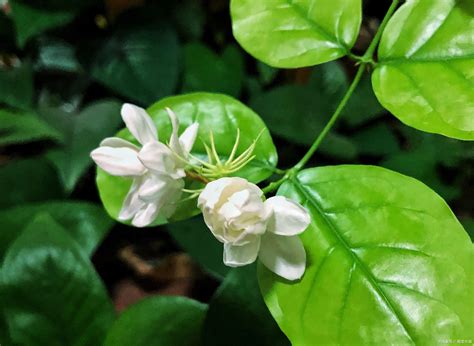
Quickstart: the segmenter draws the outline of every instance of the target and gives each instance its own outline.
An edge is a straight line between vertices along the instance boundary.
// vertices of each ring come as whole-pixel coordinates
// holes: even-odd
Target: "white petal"
[[[116,148],[123,148],[123,147],[132,149],[138,152],[139,148],[135,145],[132,143],[121,138],[115,137],[111,137],[109,138],[105,138],[100,144],[100,146],[104,146]]]
[[[132,221],[132,225],[136,227],[144,227],[148,226],[154,222],[158,215],[159,211],[158,206],[154,203],[151,203],[147,204],[141,209],[137,212]]]
[[[128,104],[124,104],[121,111],[122,117],[127,127],[135,138],[143,145],[149,142],[154,141],[158,139],[156,127],[146,111],[144,109],[134,105]]]
[[[185,156],[187,156],[191,150],[193,146],[196,139],[198,133],[199,125],[198,123],[193,123],[193,124],[186,128],[179,138],[180,143]]]
[[[135,178],[132,185],[124,201],[118,217],[121,220],[129,220],[146,204],[139,198],[138,191],[142,183],[142,178]]]
[[[245,265],[252,263],[256,260],[260,246],[260,237],[256,237],[254,242],[249,243],[244,245],[237,246],[229,244],[224,244],[224,250],[223,259],[226,266],[233,267],[237,267]]]
[[[203,208],[213,208],[219,204],[223,204],[228,196],[229,197],[234,193],[247,187],[249,184],[245,179],[237,177],[226,177],[208,183],[203,191],[200,195],[198,199],[198,207],[202,209]],[[223,193],[226,189],[227,190],[224,197]]]
[[[306,265],[306,253],[302,243],[298,236],[281,236],[270,233],[265,233],[262,237],[261,242],[261,246],[259,254],[260,261],[270,270],[280,276],[289,280],[297,280],[301,278],[304,273]]]
[[[128,176],[132,177],[141,175],[147,170],[145,168],[138,158],[137,152],[134,149],[126,148],[100,147],[91,152],[91,158],[95,161],[97,165],[111,175],[120,176]]]
[[[301,233],[307,228],[311,221],[310,216],[307,210],[299,204],[282,196],[274,196],[265,201],[265,206],[273,211],[268,223],[268,231],[279,235],[288,236],[296,235]]]
[[[179,127],[179,121],[176,115],[171,109],[167,107],[166,110],[168,113],[172,126],[172,132],[169,143],[171,150],[175,151],[178,155],[182,155],[184,154],[180,143],[178,135]]]
[[[169,148],[165,144],[155,141],[147,143],[143,146],[138,155],[139,158],[143,165],[152,171],[157,174],[167,174],[172,175],[177,173],[176,161],[177,159]]]
[[[151,202],[155,203],[160,207],[165,204],[171,203],[177,200],[181,196],[182,192],[182,188],[184,188],[184,179],[173,179],[167,176],[159,175],[153,175],[148,178],[145,181],[141,186],[139,191],[139,195],[141,199],[147,202]]]

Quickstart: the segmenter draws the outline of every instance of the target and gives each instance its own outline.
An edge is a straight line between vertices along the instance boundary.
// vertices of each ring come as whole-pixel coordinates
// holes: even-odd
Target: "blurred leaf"
[[[206,17],[206,13],[204,11],[204,7],[201,1],[191,0],[185,0],[181,1],[174,1],[174,16],[176,24],[181,35],[185,36],[185,38],[193,40],[200,39],[203,34]]]
[[[12,10],[11,14],[16,30],[17,45],[21,48],[23,48],[29,39],[38,35],[50,29],[63,26],[71,22],[74,18],[76,14],[74,10],[63,10],[53,11],[46,9],[42,6],[34,7],[27,4],[19,0],[9,0]]]
[[[0,212],[0,245],[0,261],[11,242],[15,240],[21,233],[21,229],[33,219],[38,213],[45,212],[49,214],[54,220],[64,228],[71,237],[75,240],[86,255],[91,256],[99,244],[114,224],[113,220],[109,218],[102,207],[88,202],[78,202],[77,201],[58,201],[30,204],[9,208],[2,209]]]
[[[55,70],[67,72],[78,72],[81,68],[75,54],[75,50],[74,46],[65,41],[54,38],[46,38],[39,41],[39,52],[35,67],[40,70]]]
[[[6,208],[30,202],[37,202],[52,199],[58,199],[63,198],[64,194],[56,172],[50,163],[42,157],[37,159],[29,159],[12,161],[0,167],[0,209]]]
[[[157,346],[197,346],[201,344],[201,328],[207,309],[207,305],[198,302],[184,297],[158,296],[156,297],[146,298],[132,306],[121,314],[112,326],[107,336],[104,346],[148,346],[152,345]]]
[[[53,12],[60,10],[77,10],[82,8],[86,6],[97,5],[98,1],[96,0],[66,0],[68,1],[60,0],[15,0],[15,1],[23,3],[35,8],[42,8],[48,11]]]
[[[180,134],[189,126],[195,122],[199,123],[199,129],[196,140],[191,152],[195,156],[205,160],[207,159],[204,143],[210,146],[210,133],[211,129],[214,135],[216,148],[222,160],[227,160],[235,143],[238,128],[240,131],[240,140],[236,155],[243,153],[253,142],[260,135],[253,152],[255,158],[247,165],[232,175],[243,177],[256,184],[271,176],[278,160],[277,152],[270,134],[261,118],[252,110],[237,100],[227,95],[208,93],[194,93],[165,98],[148,108],[148,113],[157,127],[160,140],[166,142],[171,136],[171,124],[165,108],[169,107],[175,112],[180,122]],[[96,180],[102,202],[108,213],[116,220],[125,198],[132,184],[132,180],[127,178],[112,176],[98,168]],[[176,211],[170,218],[171,221],[177,221],[189,218],[201,212],[196,205],[196,200],[188,200],[178,204]],[[127,129],[122,129],[117,136],[138,144]],[[202,188],[202,184],[188,179],[187,188]],[[168,221],[163,217],[159,217],[156,224],[162,224]]]
[[[128,25],[125,17],[122,22],[117,23],[118,30],[104,43],[100,47],[92,67],[92,76],[111,89],[143,105],[147,106],[163,97],[173,93],[177,85],[179,73],[180,48],[176,32],[162,20],[140,25]]]
[[[279,328],[265,305],[258,286],[256,268],[255,264],[232,269],[213,296],[210,303],[204,326],[204,346],[218,346],[222,345],[231,346],[251,345],[270,346],[290,345],[289,341]]]
[[[20,144],[48,139],[57,141],[63,139],[60,133],[46,123],[34,113],[26,112],[17,112],[4,109],[0,109],[0,146],[3,146],[15,144]]]
[[[166,226],[170,234],[182,249],[187,253],[205,270],[217,278],[222,279],[226,274],[231,269],[223,264],[223,252],[222,245],[212,234],[204,223],[202,216],[198,216],[187,220],[169,224]]]
[[[231,0],[232,29],[236,40],[254,57],[272,66],[284,68],[292,68],[316,65],[340,58],[346,55],[354,44],[359,33],[362,17],[362,0],[320,0],[316,2],[311,0],[301,0],[296,2],[283,0]]]
[[[2,298],[12,340],[17,343],[29,345],[97,345],[101,343],[114,318],[114,308],[100,279],[86,255],[64,229],[47,214],[39,214],[13,243],[7,252],[2,269]]]
[[[31,64],[27,61],[22,64],[9,69],[4,69],[0,68],[0,103],[2,102],[14,107],[22,109],[28,109],[32,107],[33,99],[33,72]]]
[[[47,154],[48,158],[58,170],[62,182],[66,191],[71,192],[82,175],[93,162],[90,158],[90,152],[97,147],[104,138],[113,135],[122,122],[120,115],[120,103],[110,100],[102,100],[89,105],[79,113],[67,113],[58,108],[47,108],[41,109],[42,116],[53,126],[63,133],[64,137],[64,143],[61,147],[50,150]]]
[[[357,132],[352,138],[357,146],[359,153],[371,155],[386,155],[393,154],[400,151],[399,143],[395,135],[389,126],[385,123],[380,123]]]
[[[220,57],[204,45],[200,43],[190,43],[184,47],[185,66],[183,92],[202,91],[215,92],[219,92],[238,97],[242,86],[244,71],[243,59],[239,50],[234,46],[228,46]]]
[[[279,70],[268,65],[260,61],[257,61],[257,69],[259,74],[259,78],[262,83],[262,84],[266,85],[270,83],[274,80],[277,75]]]
[[[321,132],[345,91],[347,86],[347,79],[340,65],[336,63],[330,63],[319,66],[313,70],[310,81],[308,86],[294,85],[279,86],[252,98],[250,104],[261,115],[273,133],[295,143],[308,146],[312,144],[317,135]],[[357,147],[348,139],[333,130],[322,143],[321,151],[340,158],[349,159],[355,158],[357,154]]]

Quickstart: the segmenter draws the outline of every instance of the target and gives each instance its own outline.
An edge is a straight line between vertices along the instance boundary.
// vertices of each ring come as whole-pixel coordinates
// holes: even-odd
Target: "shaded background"
[[[71,1],[49,0],[0,0],[2,8],[0,15],[0,218],[8,221],[0,221],[0,250],[4,251],[18,232],[39,212],[65,207],[64,214],[80,212],[63,201],[87,201],[95,210],[81,211],[79,217],[85,220],[92,217],[90,213],[101,213],[102,227],[94,236],[92,260],[118,311],[150,294],[183,295],[205,302],[215,302],[214,317],[231,312],[219,310],[230,302],[240,326],[239,344],[256,335],[263,340],[275,340],[264,333],[280,333],[269,320],[266,330],[255,331],[247,325],[249,318],[261,318],[264,308],[257,295],[252,266],[233,275],[246,278],[248,283],[237,290],[238,280],[233,278],[226,282],[225,293],[214,294],[229,269],[221,264],[222,250],[198,218],[163,227],[137,229],[114,223],[103,214],[94,180],[96,175],[88,153],[105,137],[113,135],[122,125],[119,112],[121,103],[130,102],[146,107],[165,96],[196,91],[206,91],[226,93],[241,100],[260,114],[272,132],[279,154],[281,168],[290,167],[298,161],[323,127],[347,88],[355,70],[353,63],[345,59],[313,68],[278,70],[258,62],[241,49],[232,36],[228,1],[214,0],[147,1],[143,0],[81,0]],[[443,196],[468,231],[473,236],[473,145],[414,130],[404,125],[380,106],[371,90],[370,80],[366,76],[335,127],[308,165],[355,164],[380,165],[419,179]],[[361,53],[367,48],[390,1],[364,1],[365,20],[354,52]],[[253,311],[235,307],[236,300],[245,304],[257,304]],[[208,327],[208,340],[219,338],[218,331]]]

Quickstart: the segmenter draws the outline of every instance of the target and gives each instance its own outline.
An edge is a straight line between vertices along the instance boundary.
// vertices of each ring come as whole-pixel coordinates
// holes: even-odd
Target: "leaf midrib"
[[[372,286],[397,319],[408,337],[416,345],[414,338],[410,332],[406,321],[399,315],[401,315],[392,303],[378,283],[378,282],[370,270],[365,264],[357,255],[338,231],[337,229],[323,211],[321,207],[300,181],[296,178],[292,178],[291,182],[298,192],[302,194],[307,201],[313,206],[323,219],[334,236],[354,262],[361,270]]]

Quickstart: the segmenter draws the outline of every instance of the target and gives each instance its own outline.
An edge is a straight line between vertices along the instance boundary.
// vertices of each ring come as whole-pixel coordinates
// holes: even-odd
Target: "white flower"
[[[306,254],[302,243],[298,236],[308,227],[310,220],[308,212],[297,203],[281,196],[272,197],[263,202],[263,192],[255,185],[242,178],[232,177],[234,178],[221,178],[206,185],[198,200],[198,206],[203,212],[204,220],[215,237],[224,244],[224,263],[229,266],[236,267],[252,263],[258,257],[263,264],[272,271],[289,280],[296,280],[302,277],[306,266]]]
[[[107,138],[101,142],[100,147],[91,152],[91,156],[98,166],[113,176],[133,177],[133,183],[125,199],[118,217],[122,220],[132,219],[132,224],[137,227],[145,227],[152,223],[157,217],[160,212],[167,217],[172,214],[181,195],[184,184],[184,163],[174,153],[186,159],[196,139],[198,128],[197,123],[191,125],[178,137],[179,124],[176,116],[171,110],[167,109],[173,128],[169,146],[159,142],[156,126],[144,109],[130,104],[124,104],[121,111],[122,118],[130,132],[142,146],[142,149],[132,143],[117,137]]]

